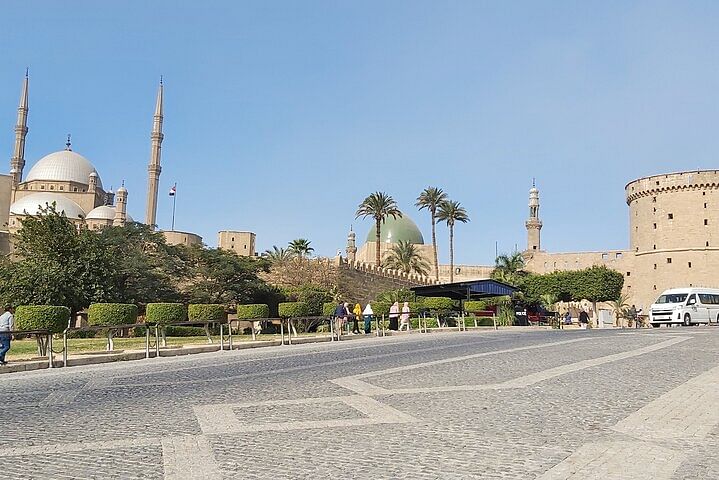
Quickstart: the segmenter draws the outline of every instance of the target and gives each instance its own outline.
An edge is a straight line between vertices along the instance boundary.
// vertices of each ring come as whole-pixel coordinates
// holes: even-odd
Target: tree
[[[301,258],[307,257],[315,250],[310,245],[311,242],[308,240],[303,238],[299,238],[291,241],[288,245],[288,251],[297,256]]]
[[[454,250],[453,246],[454,234],[454,227],[457,221],[458,222],[466,223],[470,221],[466,211],[459,202],[449,200],[445,200],[440,204],[437,216],[438,220],[446,223],[449,229],[450,257],[450,283],[453,282],[454,270]]]
[[[294,253],[287,249],[277,247],[273,245],[272,250],[265,250],[264,255],[269,261],[273,265],[278,264],[282,264],[288,261],[294,257]]]
[[[425,275],[428,273],[430,266],[422,256],[416,246],[409,241],[400,240],[399,242],[393,245],[385,257],[384,265],[389,268],[397,269],[408,274],[414,272],[420,275]]]
[[[517,285],[521,277],[527,273],[523,270],[525,265],[523,256],[518,251],[510,255],[503,254],[496,257],[495,262],[495,268],[490,275],[491,278],[514,286]]]
[[[438,258],[438,253],[436,237],[436,231],[437,211],[441,203],[447,199],[447,195],[442,189],[435,187],[427,187],[419,195],[415,204],[420,210],[427,209],[431,216],[431,230],[433,249],[433,259],[434,263],[435,279],[439,281]]]
[[[611,306],[618,326],[624,326],[624,320],[633,317],[630,315],[629,294],[621,293],[617,299],[610,301]]]
[[[381,225],[385,222],[388,217],[401,218],[402,214],[398,208],[394,199],[383,192],[376,192],[371,194],[360,204],[356,213],[356,218],[365,218],[370,217],[375,220],[376,234],[376,253],[375,257],[377,266],[381,266]]]
[[[210,249],[195,245],[189,247],[185,247],[188,260],[188,278],[183,287],[184,299],[190,303],[219,304],[229,305],[237,303],[254,303],[265,296],[264,282],[258,277],[258,273],[269,269],[267,260],[239,256],[234,252],[222,249]]]

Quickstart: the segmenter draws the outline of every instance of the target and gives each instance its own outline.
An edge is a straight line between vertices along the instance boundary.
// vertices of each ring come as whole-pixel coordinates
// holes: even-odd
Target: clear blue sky
[[[362,240],[371,222],[353,220],[356,207],[367,194],[377,190],[389,192],[429,237],[429,218],[412,207],[417,194],[428,185],[440,186],[467,208],[473,222],[456,227],[456,263],[492,263],[496,240],[501,252],[524,246],[528,191],[535,176],[542,195],[543,247],[551,251],[598,250],[627,247],[628,237],[623,185],[636,177],[684,169],[718,168],[719,8],[718,2],[550,1],[543,2],[419,1],[234,2],[120,1],[114,2],[5,0],[0,7],[0,155],[8,171],[19,90],[25,67],[31,68],[30,113],[26,171],[41,156],[63,148],[66,132],[72,132],[74,149],[94,162],[106,186],[127,182],[130,214],[143,220],[151,119],[159,75],[164,75],[166,87],[165,126],[158,224],[168,229],[171,215],[170,185],[178,182],[177,229],[197,232],[212,246],[220,229],[255,230],[260,251],[301,236],[310,239],[318,254],[331,255],[343,246],[351,223]],[[447,231],[439,227],[441,258],[447,259]]]

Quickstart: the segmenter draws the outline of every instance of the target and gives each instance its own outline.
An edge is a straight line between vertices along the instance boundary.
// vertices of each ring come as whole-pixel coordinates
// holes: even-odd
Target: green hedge
[[[137,306],[133,304],[109,303],[96,303],[89,306],[88,311],[88,324],[93,326],[108,325],[112,325],[133,324],[137,322],[138,310]]]
[[[455,307],[455,303],[452,299],[445,297],[428,297],[423,299],[423,306],[433,313],[442,312],[452,311]]]
[[[185,306],[179,303],[148,303],[146,309],[146,323],[152,323],[163,324],[186,321],[187,313]]]
[[[269,318],[269,306],[266,304],[250,304],[246,305],[237,305],[237,319],[246,319]]]
[[[190,304],[188,307],[188,319],[191,321],[222,321],[226,319],[226,315],[225,306],[221,304]]]
[[[322,315],[328,317],[333,316],[338,303],[330,302],[328,302],[323,304],[322,311]]]
[[[278,312],[280,317],[284,318],[310,316],[310,309],[307,303],[303,302],[285,302],[283,303],[279,303],[278,308]]]
[[[15,329],[22,330],[30,330],[47,329],[54,333],[62,332],[68,326],[70,318],[70,309],[64,306],[32,305],[26,306],[18,306],[14,314],[15,324]]]
[[[483,301],[464,301],[464,307],[465,311],[470,313],[484,311],[488,311],[488,306],[487,302]]]
[[[384,302],[374,302],[376,303],[372,303],[372,308],[375,316],[388,315],[389,313],[390,308],[392,304],[393,303]]]

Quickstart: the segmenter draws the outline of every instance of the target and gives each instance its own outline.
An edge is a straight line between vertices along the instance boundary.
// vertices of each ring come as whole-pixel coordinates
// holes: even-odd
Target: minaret
[[[153,126],[151,136],[151,152],[150,161],[148,167],[148,190],[147,194],[145,224],[152,226],[156,224],[157,202],[158,195],[159,179],[161,171],[161,167],[160,163],[161,157],[161,145],[164,137],[162,132],[163,116],[163,82],[161,77],[157,96],[156,105],[153,121]]]
[[[113,226],[121,226],[125,225],[127,216],[126,212],[128,191],[124,186],[124,181],[123,184],[117,191],[115,197],[115,216],[113,222]]]
[[[536,187],[533,178],[533,185],[529,193],[529,217],[525,224],[527,231],[527,251],[538,251],[541,249],[540,234],[542,226],[542,222],[539,218],[539,191]]]
[[[97,189],[97,177],[98,177],[97,173],[93,171],[89,174],[88,183],[88,192],[91,193],[95,193]]]
[[[357,250],[356,245],[356,235],[353,231],[351,226],[351,228],[347,238],[346,254],[349,262],[354,262],[356,259],[356,254]]]
[[[13,187],[17,188],[18,184],[22,181],[23,171],[25,163],[24,157],[26,136],[28,131],[27,125],[28,107],[28,97],[29,73],[27,69],[23,83],[21,95],[18,109],[17,122],[15,129],[15,141],[13,153],[11,160],[11,173],[13,177]]]

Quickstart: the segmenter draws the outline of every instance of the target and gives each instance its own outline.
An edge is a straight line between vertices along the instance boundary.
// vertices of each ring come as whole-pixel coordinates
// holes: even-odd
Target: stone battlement
[[[377,275],[389,279],[407,283],[409,285],[432,285],[437,283],[434,279],[427,276],[411,273],[409,274],[396,269],[391,269],[383,267],[379,267],[373,264],[357,261],[353,261],[337,256],[336,261],[338,266],[373,275]]]
[[[647,196],[655,196],[663,194],[689,190],[696,190],[719,189],[719,170],[699,170],[695,171],[690,171],[656,175],[640,178],[628,183],[625,187],[626,203],[630,204],[636,199]]]

